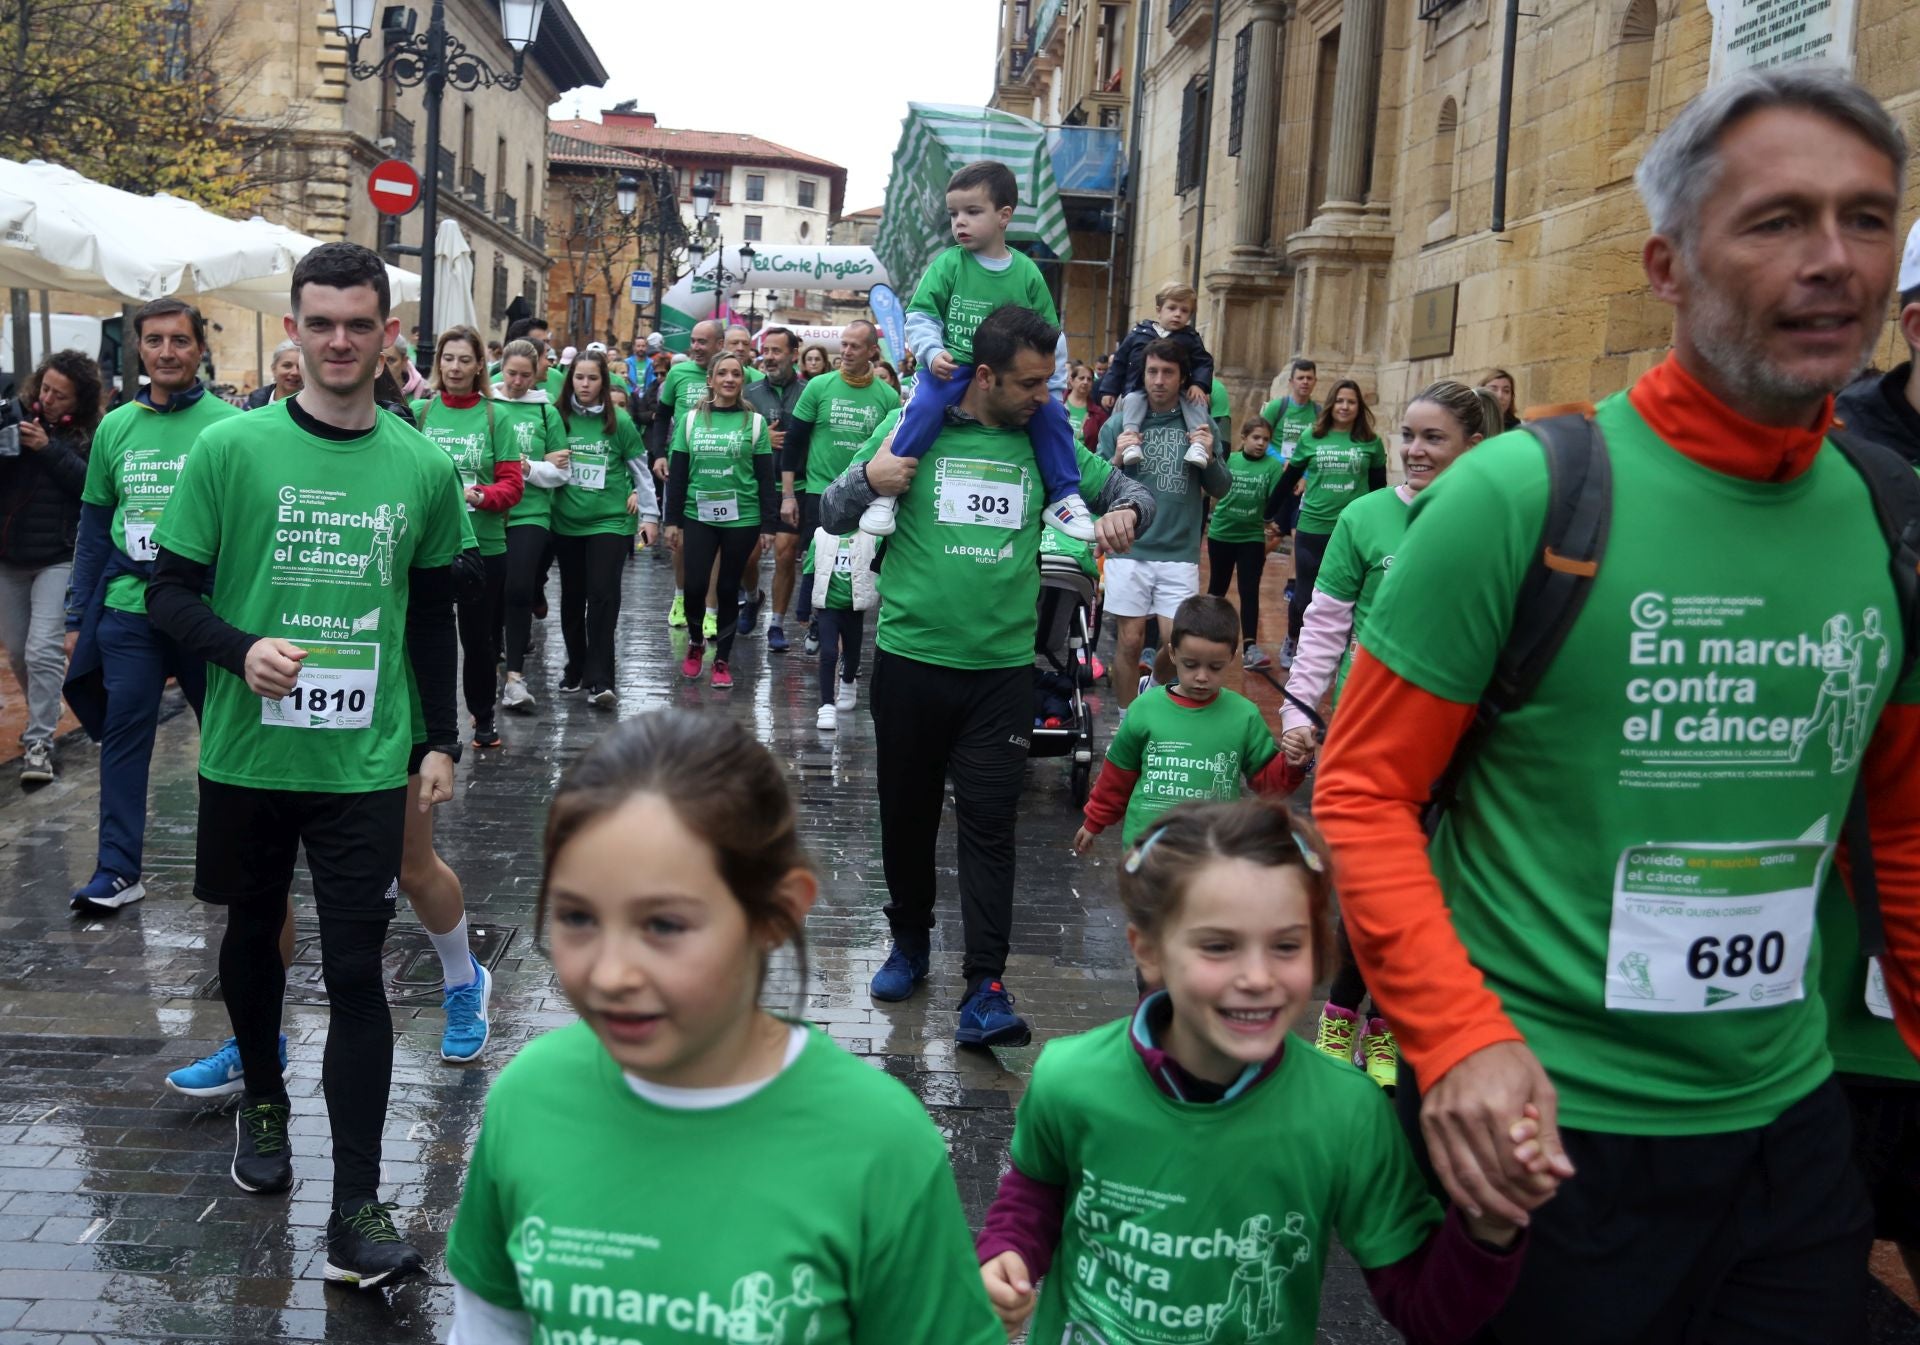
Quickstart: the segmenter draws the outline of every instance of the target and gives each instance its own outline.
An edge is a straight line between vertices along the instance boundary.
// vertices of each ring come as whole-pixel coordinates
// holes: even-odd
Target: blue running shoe
[[[84,886],[70,894],[70,909],[83,914],[94,914],[114,911],[143,899],[145,895],[143,884],[136,878],[130,879],[104,871],[99,871]]]
[[[173,1091],[188,1096],[206,1098],[237,1094],[244,1091],[243,1071],[235,1037],[229,1037],[221,1047],[212,1054],[168,1074],[164,1082]],[[278,1042],[279,1062],[284,1074],[288,1060],[286,1035],[281,1034]]]
[[[873,977],[870,988],[871,997],[875,1000],[893,1002],[906,1000],[912,995],[916,985],[928,976],[930,959],[927,953],[908,955],[896,941],[892,947],[887,959]]]
[[[955,1040],[962,1044],[985,1046],[1019,1046],[1029,1044],[1031,1035],[1028,1023],[1013,1011],[1014,998],[998,980],[982,984],[962,1005]]]
[[[774,652],[785,652],[789,650],[790,644],[781,624],[776,622],[769,626],[767,636],[767,647]]]
[[[452,1062],[468,1062],[477,1057],[485,1047],[490,1037],[489,1007],[492,985],[491,973],[469,953],[475,979],[463,986],[445,991],[443,999],[447,1020],[441,1047],[442,1060]]]

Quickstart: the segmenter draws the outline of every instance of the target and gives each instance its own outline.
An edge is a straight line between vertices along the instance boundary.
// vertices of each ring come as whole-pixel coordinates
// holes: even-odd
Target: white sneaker
[[[889,496],[877,499],[864,510],[859,521],[859,530],[870,535],[882,537],[889,536],[895,531],[898,498]]]
[[[520,676],[509,675],[502,692],[501,703],[505,709],[522,713],[532,713],[536,705],[536,699]]]
[[[1095,540],[1096,534],[1092,516],[1078,492],[1067,495],[1044,510],[1042,516],[1043,522],[1075,540],[1089,543]]]
[[[1119,465],[1123,467],[1137,465],[1143,460],[1143,452],[1141,446],[1136,443],[1122,448],[1119,453]]]
[[[819,706],[815,724],[818,730],[830,732],[837,730],[837,709],[835,704],[830,703]]]
[[[1209,446],[1199,443],[1192,443],[1184,455],[1185,462],[1198,468],[1205,469],[1213,460],[1213,452]]]
[[[843,679],[839,685],[836,701],[836,708],[843,712],[851,712],[856,708],[857,688],[857,681]]]
[[[1276,660],[1282,669],[1290,669],[1293,664],[1297,652],[1296,643],[1292,638],[1287,638],[1282,643]]]

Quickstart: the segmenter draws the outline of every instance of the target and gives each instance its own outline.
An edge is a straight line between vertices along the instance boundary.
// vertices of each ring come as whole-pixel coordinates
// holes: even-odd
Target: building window
[[[750,202],[761,202],[765,200],[765,189],[766,179],[764,175],[758,174],[747,174],[746,179],[746,200]]]
[[[800,208],[807,209],[815,208],[816,198],[816,183],[812,180],[802,178],[798,182],[798,204]]]
[[[758,215],[745,215],[744,220],[744,236],[747,241],[762,241],[762,235],[763,217]]]
[[[696,174],[696,185],[710,186],[715,190],[717,202],[724,202],[726,198],[726,169],[703,169]]]
[[[1230,103],[1230,120],[1228,150],[1229,156],[1238,156],[1241,152],[1251,46],[1252,27],[1250,23],[1243,26],[1235,38]]]
[[[1608,93],[1608,148],[1616,152],[1624,148],[1646,129],[1648,91],[1654,37],[1658,19],[1653,0],[1632,0],[1624,16],[1618,44],[1611,54],[1612,70]]]
[[[567,322],[568,334],[576,345],[583,345],[594,339],[596,294],[577,292],[569,295]]]
[[[804,242],[810,237],[810,226],[809,222],[803,220],[798,227],[798,235],[800,240]]]
[[[1176,174],[1176,192],[1184,193],[1198,186],[1203,172],[1210,107],[1208,82],[1203,74],[1196,74],[1187,84],[1182,94],[1181,117]]]
[[[179,82],[187,79],[192,55],[191,40],[192,32],[190,3],[186,0],[171,0],[160,15],[161,37],[161,69],[163,78],[170,82]],[[26,19],[24,13],[21,20],[23,43],[25,39]]]
[[[492,274],[492,325],[499,326],[504,320],[505,311],[510,301],[508,292],[509,280],[509,273],[503,257],[496,253]]]
[[[1428,185],[1428,224],[1426,241],[1430,243],[1453,237],[1457,232],[1454,218],[1455,168],[1459,121],[1458,106],[1451,96],[1443,102],[1438,118],[1431,152]]]

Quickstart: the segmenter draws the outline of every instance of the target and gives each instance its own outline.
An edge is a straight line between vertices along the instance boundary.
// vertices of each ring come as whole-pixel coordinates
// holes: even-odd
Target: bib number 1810
[[[364,688],[356,687],[350,690],[338,687],[296,685],[295,689],[285,698],[293,709],[316,713],[359,713],[365,710],[367,703],[367,694]]]

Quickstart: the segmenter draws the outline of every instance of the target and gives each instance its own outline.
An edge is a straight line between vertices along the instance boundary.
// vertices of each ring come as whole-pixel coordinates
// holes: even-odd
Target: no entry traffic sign
[[[401,216],[409,211],[418,203],[421,193],[421,179],[411,165],[398,159],[381,162],[370,174],[368,188],[370,199],[380,213]]]

